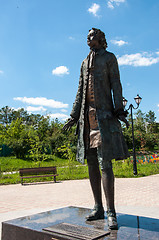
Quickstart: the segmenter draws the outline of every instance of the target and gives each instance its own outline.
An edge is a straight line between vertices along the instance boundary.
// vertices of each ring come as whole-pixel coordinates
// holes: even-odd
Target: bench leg
[[[56,184],[56,176],[54,176],[54,181]]]
[[[23,179],[21,179],[21,185],[23,185]]]

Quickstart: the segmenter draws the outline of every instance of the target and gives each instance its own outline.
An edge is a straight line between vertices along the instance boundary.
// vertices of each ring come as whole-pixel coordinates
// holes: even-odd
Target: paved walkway
[[[55,183],[30,184],[22,186],[19,184],[14,185],[0,186],[0,222],[32,214],[67,206],[72,206],[85,207],[92,208],[94,204],[91,190],[89,180],[85,179],[86,180],[80,180],[66,181]],[[149,217],[154,218],[159,218],[159,174],[155,175],[141,178],[115,178],[115,200],[116,208],[117,212],[136,215]],[[104,196],[103,194],[103,199],[104,205],[106,205]]]

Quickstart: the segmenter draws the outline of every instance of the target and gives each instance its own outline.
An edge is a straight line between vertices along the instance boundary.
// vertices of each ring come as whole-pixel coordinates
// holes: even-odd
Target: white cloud
[[[126,44],[127,44],[129,43],[122,40],[111,40],[111,43],[116,44],[114,45],[122,46]]]
[[[51,117],[49,118],[56,119],[57,118],[63,120],[64,121],[69,118],[69,116],[65,114],[59,113],[53,113],[55,114],[51,114],[47,115]]]
[[[129,65],[137,67],[138,66],[152,66],[150,65],[155,64],[159,62],[159,57],[155,55],[155,52],[154,54],[150,54],[146,52],[142,52],[144,53],[129,54],[131,55],[127,54],[122,56],[118,58],[118,61],[119,65]]]
[[[11,107],[12,110],[17,111],[21,109],[21,107],[17,108]]]
[[[88,12],[92,13],[93,15],[97,17],[98,15],[97,14],[98,10],[99,12],[100,6],[101,5],[94,3],[92,5],[88,10]]]
[[[61,109],[61,112],[67,112],[67,110],[65,109]]]
[[[4,73],[1,69],[0,72],[0,74],[3,74]]]
[[[107,3],[108,8],[113,9],[116,7],[114,6],[119,6],[120,4],[125,2],[127,0],[108,0]]]
[[[41,112],[42,111],[43,112],[47,110],[47,109],[41,106],[37,107],[29,106],[25,109],[29,112]]]
[[[58,66],[60,67],[56,67],[56,68],[52,70],[52,74],[54,75],[61,76],[67,74],[69,74],[69,69],[65,66]]]
[[[114,9],[114,7],[112,3],[110,2],[112,1],[108,1],[107,4],[108,8],[113,9]]]
[[[49,99],[42,97],[38,97],[32,98],[34,97],[29,98],[25,97],[17,97],[13,99],[19,101],[20,101],[24,103],[35,105],[44,106],[54,108],[68,108],[68,104],[65,104],[61,102],[53,100],[54,99]]]

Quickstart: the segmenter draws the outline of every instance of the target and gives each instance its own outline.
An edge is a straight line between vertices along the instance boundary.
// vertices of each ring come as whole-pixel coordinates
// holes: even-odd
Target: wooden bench
[[[58,176],[57,171],[55,166],[51,167],[46,167],[30,168],[25,168],[19,169],[19,174],[21,179],[21,183],[23,186],[23,179],[26,178],[32,178],[45,177],[49,177],[53,176],[54,178],[54,182],[56,182],[56,176]]]

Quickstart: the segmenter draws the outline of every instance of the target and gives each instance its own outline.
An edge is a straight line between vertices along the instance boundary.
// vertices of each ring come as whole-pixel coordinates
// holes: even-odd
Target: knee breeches
[[[87,161],[88,166],[94,166],[99,167],[100,165],[101,170],[108,169],[112,168],[112,164],[111,160],[107,160],[103,158],[101,148],[99,147],[97,148],[91,148],[86,151],[86,155]]]

